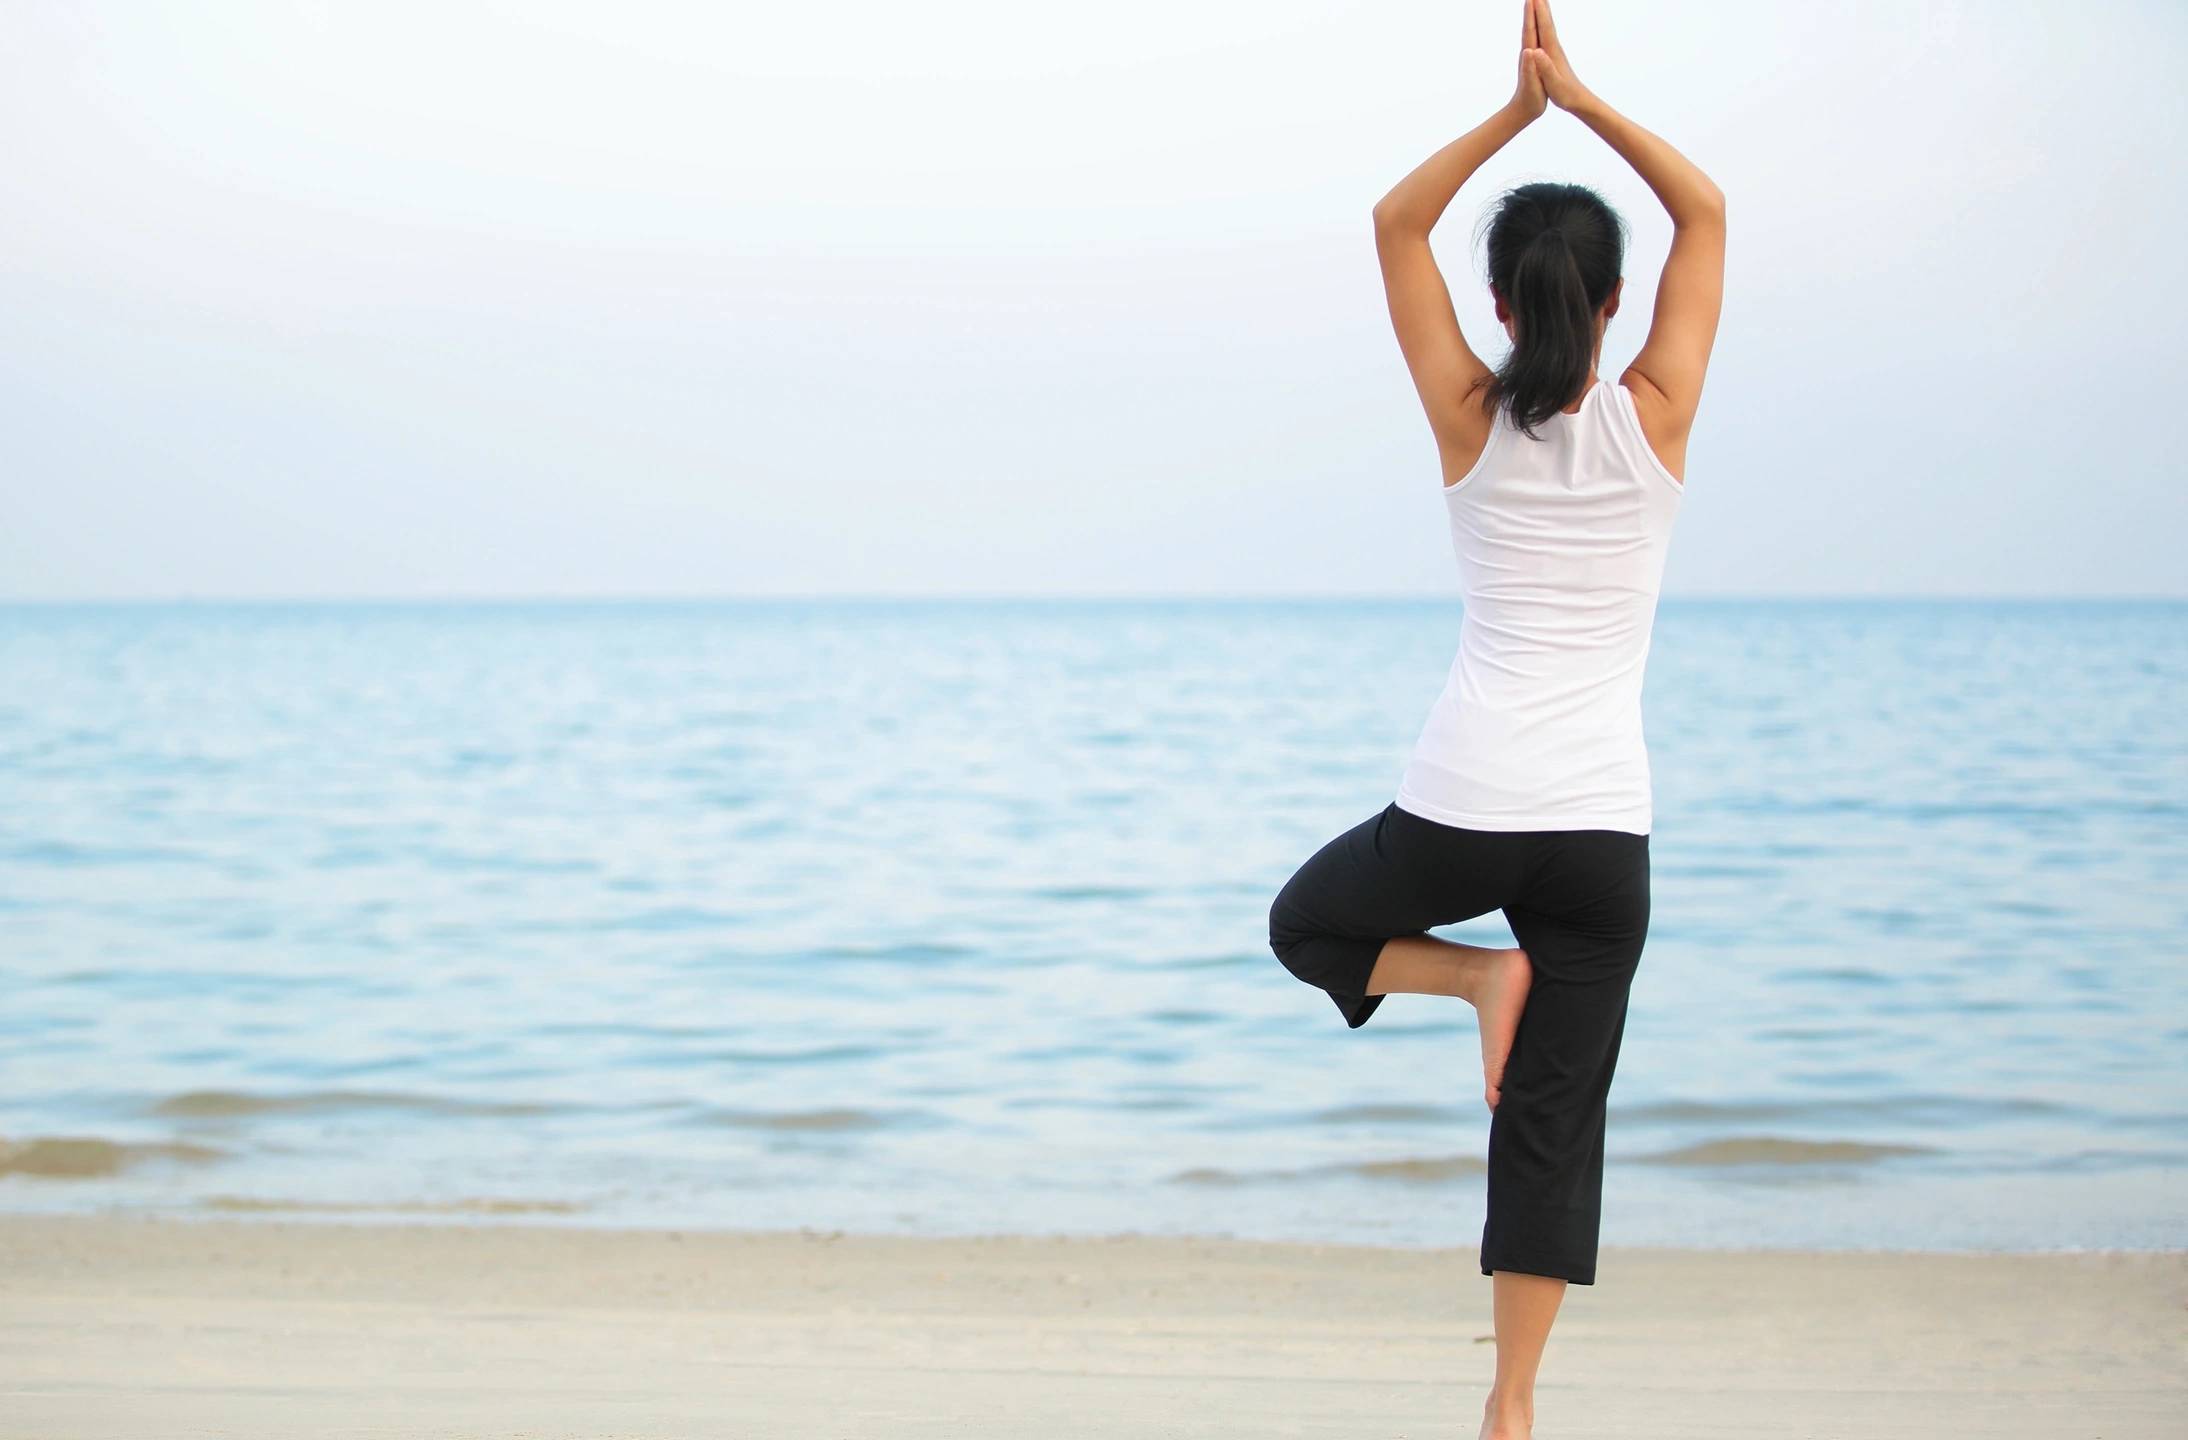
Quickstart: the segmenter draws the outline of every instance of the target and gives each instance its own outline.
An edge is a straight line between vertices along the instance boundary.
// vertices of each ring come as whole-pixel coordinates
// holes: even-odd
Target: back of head
[[[1593,189],[1578,185],[1538,181],[1508,190],[1501,198],[1490,224],[1487,245],[1489,277],[1511,313],[1515,338],[1512,350],[1485,385],[1485,404],[1505,409],[1518,429],[1535,439],[1534,427],[1569,405],[1585,385],[1595,353],[1596,319],[1622,274],[1626,230],[1622,219]]]

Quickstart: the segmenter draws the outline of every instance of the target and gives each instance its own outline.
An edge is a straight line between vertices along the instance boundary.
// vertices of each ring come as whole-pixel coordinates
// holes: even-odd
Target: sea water
[[[1265,918],[1276,889],[1319,844],[1385,806],[1458,642],[1457,603],[1453,601],[934,601],[18,605],[0,619],[0,1209],[972,1233],[1142,1231],[1440,1246],[1478,1241],[1487,1127],[1471,1011],[1450,998],[1395,996],[1358,1032],[1273,958]],[[1655,780],[1652,914],[1611,1101],[1603,1238],[1613,1243],[2024,1249],[2188,1244],[2188,604],[2149,602],[1669,600],[1662,602],[1644,707]],[[1440,933],[1481,944],[1513,943],[1495,913]]]

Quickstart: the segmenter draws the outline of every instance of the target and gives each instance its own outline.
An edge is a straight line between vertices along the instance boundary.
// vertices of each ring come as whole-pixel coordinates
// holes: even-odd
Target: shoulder
[[[1638,370],[1628,367],[1617,383],[1627,391],[1644,437],[1653,453],[1674,479],[1684,483],[1686,452],[1695,412],[1692,408],[1676,402]]]
[[[1498,412],[1484,403],[1484,388],[1491,376],[1484,372],[1467,385],[1447,422],[1439,431],[1437,438],[1444,484],[1448,487],[1472,471],[1485,453],[1495,432]]]

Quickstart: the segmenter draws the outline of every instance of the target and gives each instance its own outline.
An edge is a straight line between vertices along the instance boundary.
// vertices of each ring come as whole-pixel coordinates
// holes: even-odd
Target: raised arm
[[[1477,406],[1466,405],[1466,397],[1491,370],[1468,345],[1459,328],[1449,292],[1430,245],[1429,234],[1463,184],[1488,158],[1545,111],[1548,97],[1525,54],[1535,41],[1533,0],[1522,0],[1523,30],[1518,84],[1511,99],[1487,120],[1429,157],[1395,186],[1373,209],[1376,244],[1392,324],[1416,389],[1441,448],[1463,453],[1478,450],[1488,422]]]
[[[1577,81],[1556,30],[1548,0],[1530,0],[1539,46],[1529,53],[1550,100],[1586,124],[1634,168],[1663,204],[1675,229],[1659,285],[1649,336],[1624,376],[1644,405],[1653,396],[1652,414],[1643,414],[1660,446],[1681,454],[1698,405],[1721,311],[1726,233],[1726,198],[1710,178],[1666,141],[1626,118]]]

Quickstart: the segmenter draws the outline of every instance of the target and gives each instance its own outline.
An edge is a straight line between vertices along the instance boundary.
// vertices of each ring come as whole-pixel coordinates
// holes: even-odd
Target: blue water
[[[0,1208],[899,1231],[1182,1232],[1444,1246],[1478,1239],[1486,1127],[1470,1015],[1459,1001],[1399,995],[1356,1033],[1268,952],[1264,916],[1273,891],[1319,843],[1384,806],[1457,642],[1455,603],[714,603],[16,606],[0,613]],[[1614,1090],[1604,1232],[1608,1243],[2033,1248],[2188,1244],[2188,605],[2159,603],[1663,602],[1645,713],[1655,772],[1654,916]],[[1442,933],[1511,944],[1495,915]]]

